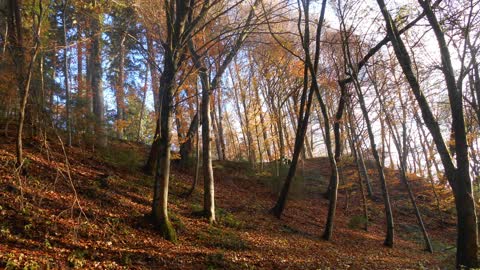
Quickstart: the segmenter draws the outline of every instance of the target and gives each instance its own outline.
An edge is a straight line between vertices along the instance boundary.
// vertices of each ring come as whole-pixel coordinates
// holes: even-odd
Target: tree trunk
[[[222,98],[223,98],[222,94],[222,90],[221,88],[217,90],[217,108],[218,116],[217,121],[218,121],[217,125],[218,131],[218,140],[220,143],[221,151],[221,155],[222,159],[220,160],[225,160],[227,159],[226,154],[226,149],[224,132],[223,123],[223,111]]]
[[[152,204],[152,216],[154,224],[158,227],[164,238],[169,241],[176,242],[176,233],[168,217],[168,194],[170,171],[170,158],[171,152],[170,148],[173,105],[173,93],[175,86],[176,65],[170,51],[165,56],[164,72],[161,83],[163,89],[165,89],[165,93],[163,96],[161,111],[160,128],[160,135],[158,139],[159,149],[158,157],[156,160],[156,170],[154,188],[154,194]]]
[[[70,101],[70,89],[69,78],[68,55],[68,50],[67,31],[66,20],[67,0],[63,0],[63,4],[62,22],[63,26],[63,40],[65,48],[64,49],[64,60],[63,64],[64,82],[65,89],[66,95],[66,117],[67,139],[67,146],[71,147],[72,143],[72,130],[70,118],[70,112],[71,108]]]
[[[453,128],[455,135],[456,168],[441,133],[439,126],[421,89],[418,81],[413,71],[410,57],[383,0],[376,0],[386,21],[388,36],[389,34],[397,58],[408,81],[422,112],[422,116],[426,125],[431,133],[445,169],[445,173],[453,191],[457,212],[457,256],[456,263],[459,268],[463,266],[470,268],[478,266],[478,243],[477,220],[469,170],[468,145],[467,143],[461,92],[457,86],[450,58],[450,54],[441,29],[429,3],[421,0],[419,1],[437,38],[442,58],[442,67],[447,87],[449,97]],[[457,84],[461,87],[461,81]]]
[[[325,105],[321,98],[318,88],[316,92],[321,108],[325,126],[325,137],[327,149],[331,170],[331,175],[327,191],[329,200],[329,210],[327,218],[326,228],[323,236],[325,240],[329,240],[331,236],[333,228],[333,220],[335,215],[335,211],[338,191],[339,177],[337,165],[340,160],[341,153],[341,149],[340,124],[343,114],[346,101],[347,90],[345,84],[340,85],[341,94],[336,114],[335,113],[334,130],[335,152],[332,154],[328,113],[326,112]]]
[[[370,141],[372,153],[375,160],[381,186],[384,204],[387,224],[387,231],[385,240],[384,245],[391,247],[393,247],[394,243],[394,227],[393,216],[391,208],[390,197],[389,197],[387,185],[382,164],[376,147],[375,140],[367,108],[366,107],[363,95],[361,91],[360,86],[356,78],[354,78],[354,85],[358,95],[359,101],[364,118],[366,123]]]
[[[199,125],[198,112],[193,116],[192,122],[191,120],[190,126],[184,139],[184,142],[180,144],[180,163],[182,166],[186,166],[190,164],[190,160],[192,159],[192,155],[194,139],[198,129]]]
[[[145,109],[146,97],[148,86],[148,74],[149,68],[147,67],[145,74],[145,79],[143,89],[142,88],[143,91],[141,101],[142,99],[140,113],[138,123],[137,136],[136,141],[139,142],[141,141],[141,134],[142,124],[144,116]]]
[[[363,209],[365,221],[365,228],[364,226],[365,231],[368,231],[368,225],[369,221],[368,216],[368,206],[364,188],[361,170],[361,166],[358,158],[357,149],[356,145],[353,139],[353,134],[352,136],[351,131],[352,129],[347,129],[347,133],[350,143],[350,145],[355,162],[357,166],[359,186],[361,193],[362,201],[363,205]]]
[[[100,13],[95,13],[91,21],[92,38],[91,65],[91,86],[93,97],[93,111],[95,118],[95,131],[96,145],[103,148],[107,146],[107,136],[105,128],[104,102],[102,82],[102,70],[101,47],[101,17]],[[96,0],[93,5],[97,5]]]
[[[25,70],[26,60],[22,26],[21,5],[20,1],[11,1],[10,11],[11,20],[13,27],[11,27],[12,31],[15,31],[13,43],[15,46],[14,50],[16,69],[17,67],[17,80],[21,98],[20,105],[20,109],[17,132],[16,145],[17,158],[16,163],[17,168],[23,166],[23,130],[25,119],[26,110],[30,87],[33,74],[34,63],[37,56],[40,44],[39,38],[35,39],[35,44],[29,65],[28,70]],[[40,25],[41,18],[38,18],[34,36],[38,37],[41,29],[41,23]],[[40,1],[39,7],[41,12],[43,11],[42,4]],[[42,17],[43,13],[39,15]]]
[[[253,142],[253,138],[250,125],[249,110],[248,111],[249,106],[247,106],[246,96],[246,92],[241,92],[240,95],[241,100],[240,100],[243,107],[245,124],[245,132],[247,137],[247,141],[249,157],[249,161],[252,166],[254,166],[256,161],[256,157],[255,148]],[[242,87],[240,84],[240,88],[242,89]]]
[[[374,195],[367,169],[365,164],[363,155],[361,147],[361,145],[358,141],[358,135],[356,134],[356,130],[354,125],[354,121],[350,115],[349,125],[352,136],[352,140],[356,149],[358,160],[359,169],[359,173],[362,175],[365,180],[367,191],[368,196],[370,199],[374,199]],[[351,112],[354,108],[350,108]]]
[[[274,215],[279,218],[283,212],[290,186],[296,172],[296,168],[300,154],[303,148],[305,136],[308,126],[314,91],[318,95],[319,99],[325,119],[325,127],[329,129],[328,116],[326,109],[319,94],[319,88],[316,76],[317,72],[320,50],[320,39],[326,4],[326,0],[323,0],[321,12],[317,26],[314,61],[312,62],[309,50],[309,25],[305,24],[303,44],[303,48],[305,55],[303,87],[300,104],[300,109],[293,153],[292,160],[289,170],[279,197],[275,205],[271,210]],[[323,235],[324,239],[329,239],[331,235],[333,226],[333,220],[335,209],[329,208],[329,214],[327,220],[327,226]],[[337,176],[336,171],[336,165],[331,151],[329,151],[329,158],[331,165],[332,175]],[[309,3],[306,4],[304,11],[305,20],[309,22]],[[312,79],[310,88],[308,86],[308,81],[309,73]],[[336,193],[332,199],[336,203]],[[327,149],[330,147],[327,141]]]
[[[444,222],[443,219],[443,212],[441,211],[441,207],[440,200],[438,194],[436,190],[435,184],[433,176],[432,167],[431,157],[430,157],[428,148],[427,147],[428,144],[426,140],[427,140],[427,136],[419,117],[416,111],[414,114],[414,119],[416,120],[418,128],[419,128],[421,132],[421,136],[419,136],[419,137],[426,163],[428,176],[435,199],[439,217],[442,223]]]
[[[194,178],[190,190],[186,193],[186,197],[188,197],[192,195],[196,187],[198,181],[200,170],[200,166],[201,162],[200,157],[200,144],[199,131],[199,127],[198,122],[201,120],[197,118],[200,112],[201,113],[200,107],[199,92],[197,87],[196,96],[196,104],[197,112],[195,113],[194,120],[195,118],[197,123],[195,126],[195,159],[196,157],[195,164],[195,169]],[[191,127],[192,129],[192,124]]]
[[[116,120],[117,128],[117,136],[120,140],[124,138],[124,125],[123,121],[125,120],[125,107],[126,109],[125,100],[125,93],[124,89],[125,79],[124,80],[125,74],[124,70],[125,68],[125,42],[127,31],[122,31],[121,36],[119,47],[119,51],[117,56],[119,60],[118,63],[118,68],[117,79],[115,85],[116,85],[115,98],[116,96],[117,110]]]
[[[204,212],[210,223],[216,222],[215,212],[214,189],[214,181],[211,154],[210,124],[211,120],[210,103],[210,88],[207,75],[205,70],[201,70],[200,73],[202,84],[202,127],[203,165],[204,187]]]
[[[151,35],[147,30],[147,41],[148,61],[151,74],[151,82],[152,90],[154,101],[154,105],[155,113],[158,115],[160,111],[160,104],[161,96],[159,92],[159,80],[158,69],[156,64],[156,52]]]
[[[216,116],[215,109],[215,104],[214,95],[211,95],[211,109],[210,114],[211,120],[210,120],[212,124],[212,128],[215,140],[215,145],[217,152],[217,156],[218,160],[223,160],[222,153],[222,146],[220,142],[219,136],[218,125],[218,120]]]
[[[81,40],[82,38],[83,29],[82,28],[82,24],[79,23],[77,26],[77,46],[76,44],[77,50],[77,88],[78,96],[82,98],[85,98],[86,96],[83,77],[83,44]]]
[[[402,112],[401,122],[402,126],[402,140],[400,143],[400,136],[396,127],[385,105],[385,103],[376,82],[377,78],[371,76],[367,69],[367,72],[372,81],[375,92],[378,99],[381,110],[385,118],[386,123],[394,140],[394,144],[397,150],[400,164],[399,169],[401,182],[405,185],[411,202],[414,209],[418,224],[422,232],[427,250],[432,253],[433,253],[432,245],[421,216],[420,212],[416,203],[415,198],[406,174],[407,170],[406,162],[409,150],[409,144],[407,141],[407,127],[406,129],[407,114],[406,110],[408,105],[403,102],[402,95],[398,92],[398,98]]]
[[[260,117],[260,126],[263,139],[263,144],[267,154],[268,160],[269,162],[273,160],[272,156],[269,142],[266,129],[265,122],[263,115],[262,107],[260,105],[259,112],[261,116]],[[259,88],[258,86],[255,90],[255,93],[257,101],[260,102]]]

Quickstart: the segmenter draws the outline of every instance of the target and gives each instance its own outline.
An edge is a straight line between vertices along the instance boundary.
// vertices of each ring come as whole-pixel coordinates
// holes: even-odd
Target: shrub
[[[217,213],[218,221],[221,225],[232,228],[239,229],[243,227],[243,222],[239,220],[231,213],[221,208],[217,208]]]
[[[364,229],[366,225],[367,221],[365,217],[362,215],[356,215],[352,217],[351,217],[349,221],[348,226],[351,229]]]
[[[234,233],[229,231],[225,231],[211,225],[206,233],[202,233],[199,235],[199,239],[206,242],[208,246],[212,247],[225,249],[230,250],[243,250],[248,249],[248,244],[238,235]]]

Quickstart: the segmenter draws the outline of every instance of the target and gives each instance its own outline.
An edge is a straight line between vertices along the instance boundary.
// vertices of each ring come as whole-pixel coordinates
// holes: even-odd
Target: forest
[[[480,49],[480,0],[19,0],[0,0],[0,268],[15,269],[474,269],[479,267],[477,206],[480,189],[480,85],[480,67],[475,53]]]

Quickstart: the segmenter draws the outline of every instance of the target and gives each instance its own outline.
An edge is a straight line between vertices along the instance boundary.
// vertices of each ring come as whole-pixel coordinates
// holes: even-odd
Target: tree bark
[[[125,45],[125,41],[127,33],[126,30],[119,34],[121,35],[119,47],[119,51],[117,56],[118,58],[118,66],[117,79],[115,84],[116,88],[115,94],[117,106],[116,125],[117,123],[117,136],[120,140],[124,138],[124,125],[123,121],[125,120],[125,107],[126,109],[125,100],[125,93],[124,89],[125,79],[124,80],[125,74],[125,50],[126,52]]]
[[[64,0],[63,3],[62,21],[63,27],[63,31],[64,53],[63,71],[64,75],[64,83],[66,95],[66,117],[67,139],[67,146],[71,147],[72,143],[72,130],[70,118],[71,105],[70,104],[70,89],[69,78],[68,55],[68,45],[67,36],[66,15],[67,5],[68,1]]]
[[[40,14],[38,19],[34,35],[35,39],[35,45],[32,53],[30,62],[27,70],[25,70],[26,60],[22,24],[21,5],[20,1],[11,1],[10,11],[11,25],[14,26],[10,28],[14,31],[13,43],[15,47],[13,50],[15,58],[14,60],[17,68],[17,77],[18,87],[20,91],[20,110],[17,130],[16,147],[17,156],[16,165],[19,169],[23,164],[23,130],[25,119],[26,109],[33,72],[34,65],[40,46],[40,41],[39,37],[41,29],[41,18],[43,15],[43,9],[42,2],[39,3]]]
[[[223,124],[223,112],[222,97],[223,99],[222,93],[222,89],[220,88],[217,93],[217,110],[218,116],[217,121],[218,121],[217,125],[218,131],[218,141],[220,142],[221,152],[221,160],[227,160],[226,153],[226,148],[224,131]]]
[[[195,135],[198,129],[199,125],[198,111],[193,117],[183,143],[180,144],[180,163],[182,166],[186,166],[189,164],[192,157],[193,146]]]
[[[167,50],[164,61],[164,72],[160,83],[165,92],[163,96],[161,111],[160,128],[160,135],[158,139],[159,149],[158,157],[156,160],[156,170],[154,188],[154,192],[152,204],[152,216],[154,224],[158,227],[164,238],[169,241],[176,242],[176,233],[170,222],[168,214],[168,195],[170,171],[170,160],[171,152],[170,148],[173,107],[173,92],[175,87],[176,61],[169,47]]]
[[[107,136],[105,128],[104,102],[102,82],[102,70],[101,47],[101,14],[97,11],[93,16],[91,21],[92,37],[91,64],[91,86],[93,97],[93,111],[95,118],[95,130],[96,146],[103,148],[107,146]],[[94,6],[98,7],[97,1],[93,0]]]

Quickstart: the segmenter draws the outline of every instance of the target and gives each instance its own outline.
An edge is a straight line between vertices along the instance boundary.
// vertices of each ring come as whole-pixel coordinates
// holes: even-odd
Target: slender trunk
[[[154,101],[154,107],[156,114],[159,114],[160,110],[161,96],[159,92],[159,81],[158,68],[156,64],[156,51],[153,43],[153,39],[150,33],[149,34],[147,30],[147,41],[148,61],[151,74],[151,82],[152,90]]]
[[[304,67],[303,89],[301,99],[299,116],[292,161],[286,178],[279,197],[275,205],[271,210],[274,215],[279,218],[283,212],[291,183],[295,175],[297,165],[301,150],[303,149],[305,135],[308,128],[308,125],[314,93],[316,94],[322,107],[322,111],[325,121],[325,129],[329,129],[328,115],[322,99],[319,93],[319,86],[317,80],[317,73],[320,50],[320,39],[326,5],[326,0],[323,0],[320,15],[317,26],[316,36],[314,61],[312,62],[309,50],[309,45],[308,41],[310,40],[309,33],[309,25],[305,24],[303,47],[306,61]],[[333,219],[335,212],[335,208],[330,207],[327,223],[323,237],[328,240],[331,236],[333,225]],[[337,189],[338,187],[338,180],[336,164],[331,149],[330,139],[327,135],[327,149],[330,149],[329,153],[329,157],[332,173],[332,177],[337,177]],[[309,22],[309,6],[307,2],[304,11],[305,20]],[[331,205],[336,206],[336,194],[333,194],[332,199],[335,203]],[[308,88],[308,83],[309,73],[311,78],[311,86]]]
[[[219,136],[218,125],[218,120],[216,116],[215,109],[215,104],[214,95],[211,95],[211,107],[210,116],[211,118],[212,128],[215,140],[215,145],[217,152],[217,156],[218,160],[223,160],[222,153],[222,146],[220,142]]]
[[[235,105],[236,112],[238,116],[241,128],[243,139],[244,145],[247,152],[249,158],[248,150],[248,146],[247,137],[245,133],[245,123],[244,123],[242,115],[243,115],[240,108],[240,101],[238,93],[237,86],[234,81],[233,76],[232,70],[230,69],[229,68],[230,77],[232,81],[234,95]]]
[[[6,23],[5,24],[5,31],[3,37],[2,56],[4,56],[6,51],[8,41],[7,40],[7,39],[9,35],[9,26],[8,19],[5,19]]]
[[[160,124],[161,110],[163,97],[163,93],[165,92],[164,86],[160,83],[164,80],[163,75],[159,76],[158,67],[156,63],[156,51],[153,42],[152,34],[148,32],[146,37],[147,41],[148,61],[151,74],[151,88],[154,100],[154,106],[156,117],[156,126],[152,144],[148,157],[143,169],[147,173],[151,173],[153,172],[160,149],[159,150]]]
[[[250,125],[250,121],[249,112],[246,99],[246,93],[241,91],[240,96],[241,100],[240,100],[243,107],[245,123],[245,132],[247,137],[247,141],[249,157],[249,161],[252,166],[254,166],[256,161],[256,156],[253,142],[253,138]],[[240,85],[240,88],[242,88],[242,85]]]
[[[64,60],[63,65],[64,81],[66,96],[66,117],[67,139],[67,146],[71,147],[72,143],[72,130],[70,118],[70,112],[71,108],[70,101],[70,89],[69,78],[68,55],[68,45],[67,36],[66,15],[67,5],[68,1],[64,0],[63,5],[64,5],[63,10],[62,18],[63,30],[63,40],[65,48],[64,49]]]
[[[166,93],[167,89],[165,89],[165,83],[163,82],[165,79],[163,73],[160,79],[158,94],[159,92],[159,110],[156,116],[156,126],[152,144],[150,150],[147,160],[143,168],[144,172],[149,173],[149,174],[153,172],[155,167],[156,161],[159,155],[160,151],[160,143],[161,123],[162,105],[165,93]],[[156,87],[153,84],[152,87]]]
[[[385,139],[387,135],[387,133],[385,130],[384,116],[380,113],[379,117],[381,130],[381,158],[382,166],[385,167],[385,161],[386,157],[385,152],[385,145],[386,147]]]
[[[312,159],[313,157],[313,150],[312,150],[310,142],[309,137],[307,134],[306,137],[305,148],[306,154],[306,158]],[[311,139],[311,136],[310,137]]]
[[[218,140],[220,143],[222,160],[226,160],[227,159],[226,154],[226,149],[224,132],[223,123],[223,112],[222,97],[223,99],[222,93],[222,89],[218,89],[217,92],[217,108],[218,116],[217,121],[218,121],[217,125],[218,131]]]
[[[389,158],[389,168],[391,169],[395,168],[395,164],[393,158],[391,147],[391,136],[388,137],[387,146]]]
[[[79,97],[84,98],[86,94],[85,92],[83,78],[83,52],[82,35],[83,31],[82,26],[81,24],[78,24],[77,33],[77,45],[76,43],[77,53],[77,92]]]
[[[393,216],[391,208],[390,197],[389,197],[387,185],[382,164],[380,158],[379,154],[376,147],[375,140],[368,112],[360,86],[356,78],[354,78],[354,86],[357,92],[358,97],[361,108],[366,124],[371,146],[372,153],[375,160],[381,186],[384,204],[387,224],[387,231],[385,240],[384,245],[391,247],[393,247],[394,243],[394,227]]]
[[[435,184],[432,171],[432,166],[431,157],[429,153],[429,151],[427,147],[427,136],[419,117],[417,113],[418,112],[414,112],[414,117],[421,132],[421,136],[419,136],[420,142],[425,159],[427,168],[428,178],[430,182],[435,199],[438,212],[441,221],[443,224],[443,212],[441,211],[441,207],[440,200],[438,194],[436,190]]]
[[[342,120],[343,114],[345,107],[347,95],[347,91],[346,84],[340,81],[340,92],[341,92],[337,109],[335,116],[334,123],[334,129],[333,127],[334,132],[335,150],[334,155],[335,161],[337,165],[340,160],[342,148],[341,139],[340,128],[340,124]],[[333,189],[335,184],[334,181],[335,179],[331,178],[327,190],[326,194],[327,198],[329,197],[332,192],[332,187]]]
[[[143,88],[141,108],[138,123],[137,136],[136,141],[140,143],[141,135],[142,123],[143,121],[145,109],[146,97],[148,86],[148,71],[149,69],[147,67],[146,71],[144,84]]]
[[[36,38],[34,47],[29,65],[28,70],[25,70],[25,51],[22,28],[21,5],[19,1],[12,1],[12,15],[15,27],[15,30],[16,34],[14,43],[16,46],[15,51],[17,71],[17,78],[21,99],[16,142],[16,149],[17,155],[16,166],[21,167],[23,164],[23,141],[22,137],[26,111],[28,97],[29,95],[30,86],[33,74],[34,63],[38,53],[40,45],[40,41],[39,37],[41,29],[41,24],[39,23],[43,14],[43,9],[42,2],[39,3],[40,13],[34,35]]]
[[[263,138],[263,144],[267,154],[268,160],[269,162],[273,160],[272,156],[269,142],[266,129],[265,122],[263,115],[262,107],[260,104],[259,108],[259,112],[257,112],[261,115],[260,118],[260,125],[261,131]],[[257,101],[260,103],[259,87],[258,87],[255,89],[255,93]]]
[[[200,170],[201,159],[200,158],[200,150],[199,125],[197,125],[199,124],[195,125],[195,159],[196,157],[195,164],[195,170],[192,185],[189,191],[187,192],[186,197],[188,197],[192,195],[196,187],[198,181]],[[198,116],[201,112],[200,105],[199,92],[197,87],[196,96],[196,105],[197,111],[194,117],[198,123],[202,119],[198,119]]]
[[[409,197],[414,209],[418,224],[421,229],[425,242],[426,248],[429,252],[433,252],[432,245],[421,216],[420,212],[416,203],[415,198],[406,174],[407,170],[406,161],[410,147],[407,141],[407,131],[406,124],[407,118],[406,105],[403,101],[400,92],[398,92],[398,99],[400,102],[400,107],[402,110],[402,116],[401,120],[402,128],[402,141],[400,144],[400,136],[398,131],[392,120],[386,107],[382,96],[377,86],[376,78],[371,78],[376,95],[387,125],[389,129],[398,153],[400,166],[399,167],[400,177],[401,181],[405,186],[408,192]]]
[[[325,105],[319,91],[318,84],[315,89],[316,94],[320,104],[323,118],[325,131],[325,142],[330,165],[331,174],[329,182],[329,189],[328,193],[329,203],[329,207],[325,229],[322,237],[328,241],[331,237],[333,232],[334,220],[335,216],[337,199],[339,180],[337,164],[337,161],[340,157],[340,140],[339,125],[337,120],[334,126],[335,154],[332,150],[330,132],[330,126],[328,113]],[[342,117],[344,101],[342,98],[339,104],[338,110],[342,112],[336,114],[336,120]]]
[[[426,247],[427,250],[431,253],[433,253],[433,248],[429,237],[427,232],[420,212],[416,203],[414,195],[407,177],[406,174],[405,167],[405,163],[404,165],[399,167],[400,173],[400,177],[406,188],[408,192],[410,200],[413,206],[417,220],[421,229],[424,239]]]
[[[389,13],[383,0],[377,0],[387,26],[387,31],[392,43],[395,53],[400,65],[421,110],[424,121],[433,138],[444,167],[446,176],[453,191],[457,213],[457,254],[456,263],[458,268],[465,266],[469,268],[478,267],[478,239],[477,218],[475,210],[475,204],[469,170],[468,148],[463,111],[461,88],[461,81],[456,82],[448,48],[444,35],[435,15],[432,10],[429,2],[419,1],[436,36],[442,58],[442,69],[447,87],[452,119],[452,125],[455,135],[456,167],[441,133],[440,128],[434,117],[426,98],[420,87],[418,80],[413,71],[411,60],[407,50]]]
[[[191,40],[188,45],[195,66],[198,70],[198,75],[201,83],[202,91],[201,117],[202,121],[202,161],[204,185],[204,207],[203,211],[210,223],[216,222],[215,209],[214,174],[213,176],[213,171],[211,155],[211,135],[210,131],[211,123],[211,112],[210,95],[216,84],[210,84],[209,77],[207,73],[207,68],[203,65],[200,56],[196,53],[193,42]]]
[[[174,109],[175,119],[174,119],[176,126],[177,136],[177,140],[178,144],[182,144],[185,140],[185,136],[186,136],[183,131],[183,122],[184,124],[183,117],[183,107],[180,106],[180,97],[181,93],[180,93],[176,95],[174,99],[175,99],[176,105]]]
[[[228,143],[232,146],[233,150],[233,156],[238,160],[242,158],[240,147],[240,141],[237,135],[237,134],[236,130],[235,132],[232,126],[229,118],[229,114],[228,113],[225,115],[229,136],[230,134],[230,143]]]
[[[193,146],[195,135],[198,129],[199,125],[198,111],[193,117],[183,143],[180,144],[180,162],[183,166],[187,166],[189,164],[192,157]]]
[[[117,137],[122,140],[124,136],[124,125],[123,121],[125,120],[125,96],[124,85],[125,81],[124,77],[125,77],[124,71],[125,67],[125,42],[127,31],[122,32],[119,46],[118,59],[118,69],[116,85],[116,91],[115,95],[116,99],[117,107],[116,123],[117,127]]]
[[[291,134],[289,129],[292,128],[292,136],[295,136],[295,128],[287,123],[287,119],[283,119],[286,120],[281,122],[283,122],[282,125],[284,129],[283,133],[284,135],[287,149],[286,150],[286,155],[288,156],[292,156],[294,151],[294,145],[292,145],[292,141],[295,139],[292,139],[290,134]],[[285,112],[282,114],[286,116],[288,114]]]
[[[365,222],[365,228],[364,226],[365,231],[368,231],[368,225],[369,221],[368,216],[368,206],[365,192],[363,182],[362,175],[360,167],[361,167],[358,157],[356,144],[355,143],[353,139],[353,135],[351,134],[352,129],[350,128],[351,129],[347,129],[347,134],[350,144],[351,149],[354,159],[355,162],[357,166],[359,186],[361,194],[362,199],[364,216]],[[348,114],[347,114],[349,119],[350,118]]]
[[[87,42],[86,59],[86,91],[87,105],[87,109],[88,119],[94,118],[93,117],[93,110],[94,104],[93,100],[92,83],[92,68],[93,70],[92,63],[92,43],[93,43],[91,39],[90,38]],[[93,126],[89,120],[88,127],[88,133],[93,134],[94,127]]]
[[[310,111],[311,103],[312,103],[313,89],[309,89],[308,98],[308,102],[306,99],[307,95],[304,94],[303,103],[307,102],[307,107],[305,111],[305,115],[301,118],[302,122],[299,123],[296,134],[295,145],[292,158],[291,164],[286,178],[282,188],[281,192],[275,205],[271,210],[272,214],[273,214],[278,218],[280,218],[283,211],[284,210],[287,197],[290,187],[296,172],[296,169],[301,151],[303,147],[303,144]],[[304,89],[304,92],[306,93],[308,89]]]
[[[370,199],[374,199],[375,195],[374,197],[373,189],[370,182],[370,178],[368,174],[368,171],[365,164],[361,146],[361,143],[359,143],[355,128],[352,120],[350,120],[350,127],[352,135],[352,139],[357,151],[356,150],[359,164],[360,175],[361,174],[365,180],[367,191],[368,196]]]
[[[285,157],[286,153],[285,148],[285,142],[283,128],[282,119],[283,119],[281,107],[279,105],[277,109],[276,108],[277,113],[276,117],[279,145],[280,159],[286,158]]]
[[[257,147],[259,155],[259,160],[262,171],[263,169],[263,153],[261,145],[259,132],[258,125],[257,120],[256,122],[256,117],[254,118],[255,134],[257,145]]]

